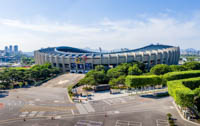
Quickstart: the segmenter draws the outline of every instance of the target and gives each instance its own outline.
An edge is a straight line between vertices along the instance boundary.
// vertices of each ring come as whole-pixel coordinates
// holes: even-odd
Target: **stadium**
[[[170,65],[174,64],[178,64],[179,59],[180,55],[180,48],[178,47],[170,46],[168,45],[152,44],[141,48],[130,50],[126,50],[111,52],[98,52],[92,51],[76,48],[64,46],[58,47],[46,48],[38,50],[34,52],[34,56],[36,64],[43,64],[47,62],[51,63],[53,65],[52,66],[60,68],[63,72],[80,73],[86,73],[90,70],[95,68],[95,66],[99,65],[103,65],[108,68],[111,68],[116,66],[119,64],[123,63],[127,63],[136,61],[144,63],[147,69],[149,69],[153,66],[157,64],[166,64]]]

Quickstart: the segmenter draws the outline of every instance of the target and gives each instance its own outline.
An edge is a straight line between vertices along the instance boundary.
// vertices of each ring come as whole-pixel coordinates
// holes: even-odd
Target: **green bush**
[[[160,76],[154,75],[142,76],[138,76],[128,75],[126,78],[125,82],[126,86],[131,87],[135,87],[133,88],[138,87],[140,87],[154,85],[160,85],[162,82],[162,78]]]
[[[163,75],[163,78],[169,81],[173,80],[177,80],[182,79],[196,77],[200,77],[200,70],[193,70],[191,71],[187,71],[173,72],[167,73]]]
[[[151,68],[150,72],[156,75],[163,75],[163,74],[173,71],[171,69],[168,65],[164,64],[159,64],[155,65],[155,66]]]
[[[172,72],[181,71],[186,71],[188,69],[183,65],[170,65],[170,67],[172,71]]]
[[[200,77],[196,77],[198,78],[191,78],[186,80],[182,80],[184,81],[182,82],[184,86],[185,86],[191,89],[192,90],[193,90],[199,87],[200,85]]]

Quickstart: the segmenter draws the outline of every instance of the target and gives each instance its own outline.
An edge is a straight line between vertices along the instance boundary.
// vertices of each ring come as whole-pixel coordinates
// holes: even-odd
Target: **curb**
[[[198,126],[200,126],[200,124],[190,121],[184,118],[177,106],[175,102],[174,101],[172,102],[179,114],[183,120]]]
[[[74,103],[68,93],[68,89],[66,89],[67,93],[68,94],[66,94],[70,102],[74,104]]]

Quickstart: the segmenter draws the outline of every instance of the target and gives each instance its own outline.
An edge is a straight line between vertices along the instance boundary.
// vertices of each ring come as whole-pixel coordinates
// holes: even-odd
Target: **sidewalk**
[[[136,91],[131,91],[127,92],[127,90],[122,90],[121,93],[117,94],[110,94],[110,91],[106,91],[98,92],[94,93],[94,96],[92,96],[92,100],[101,100],[109,98],[114,98],[133,95],[147,94],[151,94],[160,92],[167,91],[167,88],[165,88],[163,89],[150,90],[146,91],[140,91],[134,92]]]

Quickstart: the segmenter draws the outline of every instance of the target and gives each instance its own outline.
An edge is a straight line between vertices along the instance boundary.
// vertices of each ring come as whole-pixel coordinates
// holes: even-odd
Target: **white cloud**
[[[130,48],[134,48],[141,47],[148,44],[153,43],[159,43],[172,45],[179,46],[183,48],[191,47],[196,48],[200,46],[199,41],[200,43],[200,21],[198,16],[194,16],[191,20],[184,21],[169,17],[168,15],[163,17],[155,17],[147,18],[144,20],[137,20],[133,19],[127,20],[117,20],[117,21],[106,18],[94,24],[90,24],[84,25],[76,24],[61,22],[57,22],[53,23],[46,20],[40,23],[32,21],[28,22],[19,20],[4,19],[0,19],[0,46],[4,46],[8,44],[19,44],[23,50],[28,51],[38,49],[42,47],[59,46],[73,46],[82,48],[87,47],[91,47],[96,48],[101,47],[105,49],[123,48],[127,47]]]

